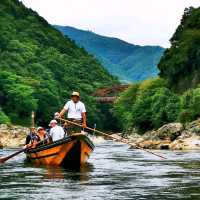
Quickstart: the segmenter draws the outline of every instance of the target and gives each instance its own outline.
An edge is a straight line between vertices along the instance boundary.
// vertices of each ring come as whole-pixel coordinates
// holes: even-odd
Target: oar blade
[[[6,157],[2,157],[1,159],[0,157],[0,164],[2,164],[6,162],[7,161]]]

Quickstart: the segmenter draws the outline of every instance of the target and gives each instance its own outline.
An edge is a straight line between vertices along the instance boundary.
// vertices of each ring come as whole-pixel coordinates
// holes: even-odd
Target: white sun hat
[[[49,124],[50,127],[52,124],[57,124],[57,122],[54,118],[54,120],[51,120]]]

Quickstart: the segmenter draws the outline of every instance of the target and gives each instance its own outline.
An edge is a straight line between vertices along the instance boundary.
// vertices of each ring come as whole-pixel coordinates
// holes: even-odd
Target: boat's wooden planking
[[[80,166],[85,164],[88,159],[94,148],[94,146],[87,136],[81,134],[77,134],[71,136],[67,139],[59,141],[58,142],[57,144],[52,143],[52,144],[44,146],[45,147],[39,147],[38,149],[34,149],[27,152],[26,152],[28,160],[38,165],[46,165],[61,166],[68,167],[69,165],[76,166]]]
[[[44,150],[34,153],[32,153],[28,155],[28,159],[30,159],[32,163],[33,162],[37,164],[48,165],[57,165],[57,166],[61,165],[62,162],[65,157],[74,144],[76,142],[72,141],[68,143],[67,143]]]
[[[81,142],[81,152],[80,161],[82,166],[88,159],[93,150],[93,149],[90,148],[85,142]]]

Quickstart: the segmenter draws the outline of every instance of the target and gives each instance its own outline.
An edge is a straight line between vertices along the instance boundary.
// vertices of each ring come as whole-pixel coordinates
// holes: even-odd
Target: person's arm
[[[83,122],[82,127],[85,128],[87,127],[87,123],[85,122],[87,122],[86,115],[86,109],[84,104],[82,104],[82,111],[81,116],[82,114],[82,120]]]
[[[61,137],[60,135],[61,139],[64,138],[65,134],[65,132],[63,128],[63,127],[60,126],[60,131]]]
[[[83,122],[82,127],[84,128],[88,127],[87,126],[86,120],[87,122],[86,116],[86,112],[82,112],[82,118]]]
[[[31,136],[29,134],[26,138],[26,142],[24,143],[26,143],[24,147],[25,149],[28,148],[29,148],[33,145],[29,142],[31,142]]]
[[[47,133],[46,137],[47,141],[47,143],[52,143],[53,142],[52,137],[50,134],[50,133],[51,132]]]
[[[53,141],[52,137],[53,139],[53,132],[52,128],[51,128],[48,135],[50,136],[48,137],[52,139],[49,139]]]
[[[59,116],[61,118],[62,118],[66,111],[67,113],[69,106],[69,102],[67,102],[62,110],[60,111]]]
[[[67,111],[64,107],[59,114],[59,117],[62,118],[66,111]]]
[[[26,142],[25,142],[27,146],[31,141],[31,136],[29,134],[26,138]]]

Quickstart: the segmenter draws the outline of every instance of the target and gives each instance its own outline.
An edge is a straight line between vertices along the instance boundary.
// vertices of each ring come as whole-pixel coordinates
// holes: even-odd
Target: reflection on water
[[[80,167],[80,169],[73,170],[71,169],[66,169],[59,167],[46,167],[46,173],[44,175],[44,179],[48,179],[52,180],[59,179],[69,179],[78,181],[83,182],[88,181],[90,176],[90,172],[94,171],[93,170],[93,165],[88,163],[84,166]]]
[[[93,172],[94,166],[93,168],[93,164],[89,163],[87,163],[79,168],[73,169],[67,169],[57,166],[43,166],[35,164],[29,163],[26,161],[24,161],[24,168],[30,167],[37,170],[38,168],[43,169],[44,169],[45,173],[43,175],[43,179],[55,180],[58,179],[68,179],[80,181],[88,181],[90,176],[90,173]]]
[[[97,200],[106,199],[135,199],[147,200],[183,199],[200,199],[200,172],[200,152],[195,151],[183,152],[178,152],[166,151],[160,152],[168,158],[167,160],[162,160],[150,154],[137,150],[131,150],[125,145],[108,141],[97,144],[96,148],[89,161],[89,164],[79,170],[69,170],[58,167],[40,167],[24,163],[24,154],[10,161],[5,165],[0,166],[0,199],[59,199],[93,199]],[[14,150],[1,150],[0,155],[12,153]]]

